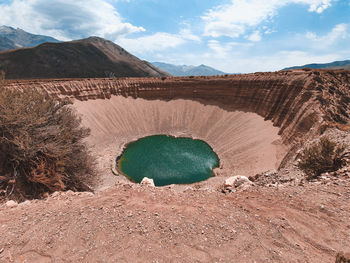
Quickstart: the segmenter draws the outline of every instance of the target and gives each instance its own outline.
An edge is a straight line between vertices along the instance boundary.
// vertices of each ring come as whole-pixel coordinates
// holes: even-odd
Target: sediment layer
[[[233,173],[254,174],[258,172],[277,168],[282,154],[278,154],[282,149],[277,127],[273,127],[272,123],[253,113],[234,111],[227,111],[217,106],[211,105],[205,105],[195,101],[179,99],[168,101],[150,100],[126,98],[119,96],[113,96],[108,100],[75,101],[74,105],[79,113],[83,115],[83,125],[91,128],[90,144],[100,159],[99,164],[108,164],[121,153],[125,144],[143,137],[158,134],[167,134],[175,136],[181,136],[201,139],[207,142],[219,156],[221,166],[227,174]]]
[[[53,96],[73,98],[76,109],[83,117],[83,123],[93,130],[88,142],[98,150],[113,144],[114,149],[118,148],[132,139],[157,134],[186,135],[202,139],[209,143],[218,154],[225,167],[237,173],[253,173],[278,167],[287,150],[297,143],[301,143],[307,138],[318,136],[329,126],[348,127],[349,122],[350,84],[350,71],[341,70],[337,71],[319,70],[307,71],[298,70],[216,77],[160,78],[89,79],[8,81],[6,86],[15,88],[32,87],[43,89]],[[115,150],[109,149],[110,154]]]
[[[72,79],[50,80],[9,81],[7,85],[11,87],[33,87],[42,88],[52,95],[69,97],[84,101],[94,99],[109,99],[113,95],[151,100],[162,100],[187,99],[201,101],[205,104],[216,105],[228,111],[236,110],[255,113],[267,120],[271,120],[275,126],[280,128],[280,132],[285,142],[290,142],[309,132],[311,128],[320,127],[319,123],[325,121],[329,122],[348,123],[349,119],[349,110],[347,106],[350,102],[350,71],[343,70],[333,71],[328,70],[296,71],[283,71],[271,73],[256,73],[252,74],[211,77],[176,78],[172,77],[165,78],[132,78],[110,79]]]

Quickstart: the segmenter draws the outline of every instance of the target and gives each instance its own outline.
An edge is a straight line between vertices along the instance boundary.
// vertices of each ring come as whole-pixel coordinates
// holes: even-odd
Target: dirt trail
[[[243,192],[226,194],[216,191],[189,189],[181,193],[174,191],[170,188],[151,188],[144,186],[125,184],[119,184],[105,191],[91,195],[87,193],[76,194],[71,192],[58,194],[41,201],[33,201],[11,208],[0,206],[0,262],[59,262],[334,262],[336,252],[350,247],[350,181],[336,180],[327,184],[311,183],[302,186],[268,187],[253,187]]]

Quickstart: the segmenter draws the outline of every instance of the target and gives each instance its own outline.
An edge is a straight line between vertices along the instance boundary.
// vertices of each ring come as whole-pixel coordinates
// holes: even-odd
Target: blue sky
[[[197,65],[205,64],[230,73],[242,72],[273,71],[289,66],[350,59],[350,0],[210,0],[63,0],[0,0],[0,24],[21,28],[31,33],[49,35],[61,40],[67,40],[83,38],[93,35],[103,37],[113,41],[141,59],[179,64]]]

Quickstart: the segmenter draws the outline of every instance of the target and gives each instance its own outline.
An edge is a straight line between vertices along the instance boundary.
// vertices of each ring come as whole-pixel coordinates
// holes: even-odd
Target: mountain
[[[153,65],[164,71],[169,73],[174,76],[208,76],[221,75],[225,75],[226,73],[207,66],[205,65],[195,66],[179,65],[175,65],[166,63],[158,62],[152,62]]]
[[[22,47],[32,47],[47,42],[53,42],[55,43],[59,42],[58,40],[48,36],[38,35],[32,34],[25,31],[21,29],[15,29],[11,27],[5,26],[1,26],[0,29],[0,50],[14,49]],[[5,45],[1,44],[5,41],[7,41],[7,45]]]
[[[6,78],[13,79],[44,78],[84,78],[107,77],[151,77],[168,76],[168,74],[160,70],[146,61],[143,61],[132,55],[119,46],[110,41],[96,37],[90,37],[90,38],[68,42],[52,43],[45,43],[33,48],[24,48],[0,52],[0,70],[4,70],[6,74]]]
[[[5,50],[17,48],[15,43],[11,40],[5,37],[1,36],[0,37],[0,51],[3,50]]]
[[[313,63],[315,64],[308,64],[301,66],[297,66],[285,68],[283,70],[302,69],[302,68],[321,69],[350,69],[350,60],[346,60],[342,61],[337,61],[329,63],[319,64]]]

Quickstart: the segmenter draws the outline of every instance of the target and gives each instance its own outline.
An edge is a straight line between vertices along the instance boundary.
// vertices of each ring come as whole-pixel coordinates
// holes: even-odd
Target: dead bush
[[[320,141],[312,145],[304,150],[299,157],[300,159],[298,167],[305,172],[309,179],[315,178],[321,175],[322,173],[335,171],[339,169],[346,164],[346,156],[350,153],[345,151],[347,146],[343,145],[339,145],[335,142],[326,137],[322,137]]]
[[[7,198],[19,201],[35,198],[40,198],[44,193],[64,190],[83,191],[90,190],[90,185],[92,181],[93,161],[83,141],[89,134],[89,130],[81,127],[81,121],[69,106],[71,102],[67,99],[61,100],[56,100],[41,92],[31,89],[26,89],[22,91],[11,90],[0,87],[0,198]]]

